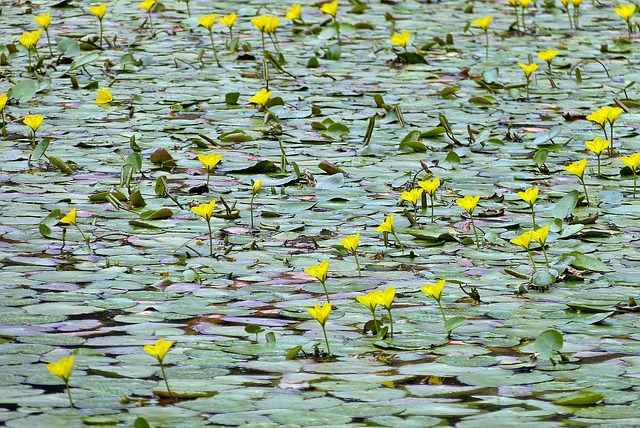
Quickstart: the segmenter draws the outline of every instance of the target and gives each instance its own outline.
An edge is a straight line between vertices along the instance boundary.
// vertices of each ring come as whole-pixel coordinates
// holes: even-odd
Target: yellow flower
[[[231,14],[223,16],[220,18],[218,18],[218,21],[225,25],[230,29],[232,28],[237,18],[237,14],[235,13],[231,13]]]
[[[257,93],[249,99],[249,103],[254,103],[259,105],[265,107],[267,102],[271,96],[273,91],[269,91],[263,88]]]
[[[358,232],[358,234],[347,236],[349,237],[344,238],[340,238],[340,241],[344,247],[348,251],[352,253],[355,253],[359,243],[360,235]]]
[[[597,156],[598,156],[607,148],[612,144],[608,139],[603,141],[601,137],[595,137],[593,141],[586,141],[585,146],[590,150]]]
[[[71,374],[75,358],[71,356],[67,358],[62,358],[56,362],[47,364],[47,368],[51,374],[59,377],[67,384]]]
[[[528,7],[528,6],[531,2],[533,0],[520,0],[520,5],[524,8]]]
[[[540,245],[544,245],[546,241],[549,231],[549,225],[545,226],[534,231],[533,232],[531,238],[540,244]]]
[[[410,191],[403,191],[401,194],[401,198],[415,206],[420,198],[423,191],[423,189],[419,188],[415,188],[417,189],[413,189]]]
[[[174,343],[173,341],[165,341],[164,338],[159,338],[155,344],[156,345],[152,345],[148,344],[144,346],[144,352],[152,356],[157,359],[160,364],[162,364],[164,358],[169,349],[171,348]]]
[[[520,198],[530,205],[533,206],[538,197],[539,189],[538,187],[532,187],[534,188],[529,188],[524,191],[520,192],[517,193]]]
[[[436,178],[432,180],[418,181],[418,183],[417,183],[425,192],[431,196],[435,196],[434,195],[436,191],[439,187],[441,183],[439,178]]]
[[[214,24],[217,17],[217,15],[215,14],[211,14],[202,17],[198,17],[197,19],[200,25],[207,29],[207,30],[211,30]]]
[[[586,119],[596,123],[600,125],[600,126],[604,126],[604,125],[607,120],[608,111],[607,108],[601,108],[597,110],[596,110],[589,115],[586,116]]]
[[[253,183],[252,192],[253,195],[257,194],[260,190],[262,186],[262,181],[260,178]]]
[[[492,20],[492,17],[493,16],[489,15],[484,17],[473,20],[472,23],[480,28],[484,31],[487,32],[490,24]]]
[[[587,160],[586,159],[582,159],[582,160],[575,162],[572,163],[564,168],[567,171],[574,174],[580,178],[581,179],[583,178],[584,172],[587,164]]]
[[[77,221],[76,216],[77,210],[78,209],[74,208],[62,218],[58,221],[61,223],[73,225],[77,225]]]
[[[156,0],[146,0],[142,2],[138,5],[139,10],[140,9],[143,9],[148,12],[151,12],[152,9],[155,4]]]
[[[472,214],[478,202],[479,202],[480,196],[477,196],[473,197],[469,195],[468,195],[463,198],[458,198],[456,201],[457,204],[466,211],[470,214]]]
[[[580,5],[583,1],[584,0],[571,0],[571,2],[574,6],[575,7],[579,7]]]
[[[25,32],[18,40],[25,48],[29,50],[36,46],[38,41],[42,33],[42,29],[31,32]]]
[[[510,242],[523,248],[527,250],[529,250],[531,240],[534,232],[532,231],[527,231],[525,232],[519,236],[510,240]]]
[[[617,119],[623,111],[622,108],[618,107],[605,107],[604,109],[606,110],[607,116],[607,121],[612,125],[614,124]]]
[[[279,18],[270,16],[262,16],[258,17],[254,17],[251,21],[258,30],[265,33],[274,33],[276,30],[279,23]]]
[[[287,12],[285,18],[287,20],[297,20],[301,19],[301,5],[299,4],[293,4],[289,10]]]
[[[51,17],[50,13],[45,13],[45,14],[34,16],[34,20],[38,25],[44,29],[47,29],[49,26],[51,21]]]
[[[8,98],[7,93],[3,93],[1,94],[0,95],[0,111],[4,110],[5,107],[7,102],[8,102]]]
[[[316,304],[314,308],[307,308],[308,313],[315,319],[320,323],[320,325],[324,327],[327,321],[332,308],[331,304],[327,303],[322,306]]]
[[[395,34],[391,37],[390,42],[394,45],[398,45],[404,48],[406,48],[407,43],[412,35],[406,30],[399,34]]]
[[[113,97],[109,90],[106,88],[102,89],[99,89],[97,92],[96,104],[105,104],[109,103],[113,101]]]
[[[621,159],[625,164],[627,166],[634,172],[638,169],[638,167],[640,164],[640,152],[636,153],[629,156],[622,156]]]
[[[335,18],[337,13],[338,5],[338,1],[336,0],[331,1],[333,2],[325,3],[323,4],[320,9],[322,12],[327,14]]]
[[[221,155],[211,154],[206,155],[202,154],[198,154],[198,160],[204,165],[208,172],[211,172],[221,160],[222,156]]]
[[[385,219],[376,229],[377,232],[381,232],[394,233],[394,217],[395,216],[391,215],[385,218]]]
[[[551,62],[560,52],[549,48],[545,51],[538,52],[538,59],[543,60],[548,63],[550,64]]]
[[[378,301],[375,295],[376,294],[372,292],[365,295],[359,296],[356,297],[356,300],[361,303],[371,311],[374,312],[378,303]]]
[[[318,265],[312,265],[303,271],[311,276],[315,277],[317,279],[322,283],[326,281],[329,265],[328,261],[324,260]]]
[[[388,287],[383,291],[379,290],[374,293],[374,297],[377,299],[377,303],[389,311],[396,293],[396,289],[393,287]]]
[[[216,201],[212,200],[210,203],[202,204],[201,205],[192,207],[191,211],[204,218],[208,223],[212,217],[213,212],[215,207]]]
[[[538,65],[536,63],[526,64],[522,63],[518,63],[518,64],[523,70],[527,79],[531,76],[532,73],[538,69]]]
[[[34,133],[36,132],[41,125],[44,119],[43,115],[38,114],[36,115],[28,115],[23,119],[23,123],[32,129]]]
[[[446,280],[441,280],[434,284],[426,284],[425,286],[421,287],[421,291],[428,295],[432,297],[437,301],[440,302],[442,292],[445,286]]]
[[[100,20],[102,20],[106,13],[107,8],[107,4],[103,2],[103,4],[96,6],[91,6],[89,7],[89,11],[93,14]]]
[[[629,21],[631,17],[634,13],[636,9],[636,5],[623,5],[617,8],[614,8],[614,10],[623,20],[628,21]]]
[[[507,1],[511,4],[510,5],[515,7],[519,4],[519,0],[509,0]]]

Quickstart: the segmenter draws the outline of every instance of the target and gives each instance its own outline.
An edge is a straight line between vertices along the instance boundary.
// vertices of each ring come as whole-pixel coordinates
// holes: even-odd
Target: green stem
[[[519,16],[517,8],[517,5],[512,6],[514,7],[515,14],[516,20],[516,27],[517,31],[520,31],[520,27]]]
[[[379,330],[379,326],[375,312],[375,305],[373,309],[369,308],[372,314],[373,319],[374,323],[375,333],[377,334]]]
[[[255,194],[252,193],[251,201],[250,203],[251,221],[251,228],[254,228],[254,217],[253,206]]]
[[[536,272],[537,270],[532,254],[530,250],[530,249],[527,248],[527,252],[531,263],[533,268],[533,271]]]
[[[341,44],[340,31],[340,26],[338,22],[336,17],[334,15],[334,22],[336,30],[338,42],[338,46],[339,45]]]
[[[434,195],[431,195],[430,193],[431,209],[431,222],[433,223],[435,222],[434,213]]]
[[[400,241],[400,240],[394,230],[392,233],[395,239],[396,239],[396,243],[402,248],[404,248],[403,244]]]
[[[92,253],[92,249],[90,245],[90,241],[86,235],[84,234],[76,223],[75,225],[77,229],[83,238],[88,247],[90,255]]]
[[[190,7],[189,2],[189,0],[186,0],[186,5],[188,16],[189,17],[191,17]]]
[[[601,167],[600,154],[598,154],[597,157],[597,173],[599,179],[601,176]]]
[[[66,389],[67,391],[70,404],[71,409],[72,408],[75,408],[74,402],[72,396],[70,389],[69,382],[68,384],[68,380],[69,379],[65,380]]]
[[[327,348],[327,352],[329,357],[331,356],[331,352],[329,344],[328,337],[325,326],[323,324],[322,327],[323,333],[325,340],[325,341]]]
[[[35,136],[36,138],[36,133],[33,129],[31,135],[31,144],[34,149],[36,147],[36,143]]]
[[[545,247],[545,244],[541,244],[541,246],[545,260],[545,263],[548,270],[550,267],[547,254]]]
[[[633,196],[635,199],[636,195],[636,191],[637,175],[637,174],[635,170],[633,172],[634,179],[633,177]]]
[[[161,362],[160,365],[162,373],[167,390],[169,396],[172,401],[173,399],[173,395],[170,389],[167,378],[164,366]]]
[[[330,300],[326,286],[326,280],[324,281],[320,281],[323,287],[325,295],[327,299],[327,303],[330,304],[331,304]]]
[[[388,232],[383,232],[383,238],[385,247],[388,247],[389,242],[388,241]]]
[[[217,66],[221,68],[222,67],[219,61],[216,48],[215,47],[214,39],[213,38],[212,29],[209,29],[210,40],[211,42],[212,48]]]
[[[53,54],[51,44],[50,38],[48,30],[48,28],[45,28],[45,32],[47,37],[48,46],[50,51],[50,54],[53,58]]]
[[[153,37],[154,33],[152,21],[151,10],[149,10],[148,13],[149,21],[149,25],[150,31]]]
[[[537,229],[535,217],[534,204],[530,204],[531,212],[532,214],[533,230],[535,230]]]
[[[480,248],[479,239],[475,225],[472,214],[470,212],[470,219],[471,223],[475,238],[477,250],[478,249]]]
[[[29,71],[31,71],[33,67],[32,66],[31,53],[31,49],[28,49],[28,59],[29,67]]]
[[[213,257],[213,251],[212,236],[212,232],[210,220],[209,218],[207,221],[209,236],[209,241],[210,257]]]
[[[6,130],[7,125],[5,121],[4,109],[1,111],[0,111],[2,122],[2,133],[3,137],[6,137],[7,135],[7,128]]]
[[[354,249],[353,253],[356,263],[358,271],[358,276],[361,276],[361,269],[358,258],[356,250]]]
[[[525,9],[526,8],[522,7],[522,12],[521,10],[522,16],[522,22],[523,32],[526,32],[525,15]]]
[[[393,337],[394,335],[394,331],[393,320],[391,312],[391,307],[387,307],[389,308],[386,308],[388,312],[390,324],[390,336]]]
[[[103,28],[102,19],[100,19],[99,22],[100,34],[99,45],[102,49],[103,35]]]
[[[442,316],[443,317],[443,321],[446,323],[447,320],[442,306],[440,300],[437,300],[438,305]]]
[[[527,94],[527,100],[531,99],[530,98],[530,77],[528,76],[526,76],[526,80],[527,80],[526,84]]]
[[[488,60],[489,41],[488,31],[488,30],[489,29],[485,30],[485,60]]]
[[[614,123],[610,123],[610,140],[611,144],[610,146],[611,154],[613,154],[614,139],[613,124]]]
[[[211,171],[208,168],[207,171],[207,177],[206,186],[208,192],[210,190],[209,187]]]
[[[590,204],[587,191],[586,184],[583,177],[581,180],[583,187],[585,195],[585,199],[586,199],[587,206],[590,206]]]

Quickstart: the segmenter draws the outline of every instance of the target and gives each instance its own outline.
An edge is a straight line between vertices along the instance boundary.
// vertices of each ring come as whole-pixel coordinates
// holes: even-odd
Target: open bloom
[[[8,102],[8,98],[7,93],[3,93],[1,94],[0,95],[0,111],[3,111],[5,107],[7,102]]]
[[[237,18],[237,14],[236,13],[232,13],[221,17],[217,20],[226,26],[230,29],[232,28]]]
[[[358,234],[352,235],[349,236],[345,238],[341,238],[340,241],[347,251],[354,253],[357,249],[359,242],[360,236],[359,232]]]
[[[107,8],[107,4],[103,2],[103,4],[96,6],[91,6],[89,7],[89,11],[93,14],[100,20],[102,20],[106,13]]]
[[[606,110],[607,116],[607,122],[608,122],[612,125],[614,124],[617,119],[623,111],[622,108],[618,107],[610,107],[608,106],[604,108]]]
[[[572,163],[564,168],[567,171],[577,176],[581,179],[583,178],[584,172],[587,164],[587,160],[586,159],[582,159],[582,160],[575,162]]]
[[[415,206],[420,198],[421,194],[422,194],[423,190],[422,188],[415,188],[417,189],[413,189],[410,191],[403,191],[401,194],[401,198]]]
[[[297,20],[301,19],[301,5],[299,4],[293,4],[286,14],[285,17],[286,20]]]
[[[69,378],[71,374],[74,362],[74,356],[71,356],[67,358],[62,358],[56,362],[47,364],[47,368],[49,372],[56,376],[60,377],[65,383],[68,383]]]
[[[441,184],[440,179],[436,178],[432,180],[418,181],[418,183],[417,183],[425,192],[431,196],[433,196]]]
[[[271,96],[273,91],[269,91],[264,88],[257,93],[248,100],[250,101],[248,102],[257,104],[263,107],[265,107],[267,102]]]
[[[622,156],[621,159],[626,166],[630,168],[633,172],[635,172],[640,164],[640,152],[636,153],[629,156]]]
[[[551,62],[560,52],[556,50],[550,48],[545,51],[538,52],[538,59],[542,60],[550,64]]]
[[[102,89],[99,89],[97,92],[96,104],[105,104],[109,103],[113,101],[113,97],[109,90],[106,88]]]
[[[211,154],[203,155],[205,154],[199,154],[198,156],[198,160],[204,165],[208,172],[211,172],[221,160],[222,156],[221,155]]]
[[[262,181],[260,178],[253,183],[252,189],[252,193],[253,195],[257,194],[260,190],[262,186]]]
[[[328,261],[324,260],[318,265],[312,265],[303,271],[311,276],[315,277],[317,279],[322,283],[326,281],[329,265]]]
[[[393,35],[390,40],[391,44],[396,45],[398,45],[404,48],[406,48],[407,43],[412,35],[406,30],[405,29],[402,33]]]
[[[385,218],[385,219],[376,229],[377,232],[381,232],[394,233],[394,217],[395,216],[391,215]]]
[[[154,345],[148,344],[144,346],[144,352],[152,356],[157,359],[160,364],[162,364],[164,358],[169,349],[171,348],[174,343],[173,341],[165,341],[164,338],[159,338]]]
[[[77,220],[76,218],[77,210],[78,209],[74,208],[71,210],[62,218],[58,221],[61,223],[73,225],[77,225]]]
[[[607,148],[612,144],[609,140],[604,140],[600,137],[595,137],[594,140],[585,142],[585,146],[590,150],[597,156],[598,156]]]
[[[35,47],[41,36],[43,30],[39,29],[41,30],[36,30],[32,32],[24,32],[22,36],[17,39],[25,48],[29,50]]]
[[[279,23],[279,18],[270,16],[262,15],[264,16],[254,17],[251,21],[258,30],[264,33],[271,34],[275,32]]]
[[[322,306],[316,304],[314,308],[307,308],[308,313],[315,319],[319,322],[322,327],[324,327],[327,321],[332,308],[331,304],[327,303]]]
[[[44,119],[43,115],[38,114],[36,115],[28,115],[23,119],[23,123],[29,127],[35,133],[41,125]]]
[[[148,12],[151,12],[156,2],[156,0],[144,0],[146,1],[141,2],[138,6],[139,9],[143,9]]]
[[[534,204],[538,197],[539,189],[538,187],[533,187],[517,193],[520,198],[530,205]]]
[[[202,205],[191,207],[191,211],[205,219],[208,223],[211,219],[215,206],[216,202],[217,201],[213,200],[209,203],[201,204]]]
[[[447,281],[443,279],[434,284],[426,284],[425,286],[421,287],[421,291],[428,295],[432,297],[437,301],[440,302],[441,296],[446,282]]]
[[[549,231],[549,224],[547,224],[547,225],[536,230],[532,232],[531,238],[537,242],[541,245],[545,245],[546,241]]]
[[[538,69],[538,65],[536,63],[526,64],[522,63],[518,63],[518,64],[523,70],[527,79],[531,76],[532,73]]]
[[[374,293],[375,298],[377,299],[377,303],[381,306],[388,310],[390,310],[393,301],[397,290],[393,287],[389,287],[382,291],[380,289]]]
[[[204,27],[205,29],[210,30],[211,30],[216,20],[217,16],[216,14],[212,14],[197,18],[200,25]]]
[[[492,17],[493,16],[489,15],[484,17],[473,20],[472,23],[480,28],[484,31],[488,31],[489,26],[492,20]]]
[[[526,231],[519,236],[510,240],[510,242],[523,248],[527,250],[529,250],[530,246],[530,243],[532,239],[533,231]]]
[[[366,307],[373,313],[375,313],[376,306],[378,305],[378,300],[376,297],[375,292],[370,292],[372,293],[368,293],[365,295],[358,296],[357,295],[356,300],[361,303]]]
[[[45,13],[45,14],[34,16],[34,20],[41,28],[46,29],[48,28],[51,22],[51,17],[50,13]]]
[[[622,6],[615,8],[614,7],[614,12],[618,14],[622,19],[628,22],[634,13],[636,9],[636,5],[622,5]]]
[[[607,120],[608,112],[608,107],[604,107],[597,110],[586,116],[586,119],[590,121],[594,122],[603,127]]]
[[[338,1],[336,0],[331,1],[333,2],[325,3],[323,4],[320,9],[322,12],[327,14],[335,18],[337,13],[338,7]]]
[[[470,214],[472,214],[478,202],[479,202],[480,196],[475,196],[475,197],[468,195],[463,198],[458,198],[456,201],[457,204],[466,211]]]

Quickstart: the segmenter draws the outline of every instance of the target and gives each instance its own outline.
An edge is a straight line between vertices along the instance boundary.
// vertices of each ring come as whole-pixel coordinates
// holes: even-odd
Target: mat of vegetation
[[[637,118],[638,29],[633,11],[626,3],[573,0],[423,3],[414,0],[292,4],[280,1],[112,1],[102,4],[65,0],[57,2],[2,2],[0,48],[0,306],[0,423],[9,427],[77,427],[95,425],[171,427],[236,426],[536,426],[633,426],[640,411],[639,231],[640,205],[634,181],[640,160]]]

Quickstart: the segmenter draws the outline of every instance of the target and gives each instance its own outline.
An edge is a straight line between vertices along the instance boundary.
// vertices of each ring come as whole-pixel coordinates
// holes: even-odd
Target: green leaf
[[[452,150],[448,152],[448,153],[444,160],[441,164],[442,167],[446,169],[453,169],[460,164],[460,158],[456,152]]]
[[[602,394],[587,390],[583,390],[576,392],[563,395],[553,400],[553,404],[559,405],[582,406],[588,406],[596,404],[604,398]]]
[[[46,137],[41,139],[40,140],[36,146],[32,153],[32,160],[37,160],[41,158],[44,154],[48,148],[50,143],[50,137]]]
[[[292,360],[295,359],[302,349],[302,345],[297,345],[289,350],[286,355],[286,359],[288,360]]]
[[[260,333],[266,331],[262,327],[256,324],[250,324],[246,326],[245,325],[244,331],[251,334],[255,334]]]
[[[225,94],[225,103],[228,105],[237,105],[239,100],[240,94],[239,92],[231,92]]]
[[[583,254],[577,251],[568,253],[564,256],[569,256],[575,258],[571,266],[577,269],[599,272],[610,272],[614,270],[609,267],[597,258]]]
[[[279,169],[272,161],[266,160],[262,160],[252,166],[244,168],[229,171],[232,173],[241,174],[266,174],[275,171]]]
[[[74,60],[71,65],[69,69],[65,74],[66,74],[81,68],[93,62],[99,58],[101,54],[95,53],[90,53],[90,54],[80,57]]]
[[[133,428],[151,428],[149,424],[145,418],[140,416],[141,417],[137,417],[134,422]]]
[[[553,329],[549,329],[540,334],[534,343],[534,349],[539,352],[542,359],[549,359],[558,351],[563,348],[563,339],[562,334],[558,331]]]
[[[340,59],[341,55],[341,48],[339,44],[333,44],[325,53],[325,59],[330,60],[338,61]]]
[[[164,219],[171,218],[173,214],[172,210],[167,208],[163,208],[158,210],[152,210],[146,211],[140,214],[140,218],[147,220],[160,220]]]
[[[414,52],[403,52],[399,54],[398,53],[398,58],[403,62],[407,64],[425,64],[427,63],[424,57]]]
[[[51,233],[51,226],[57,224],[60,218],[61,210],[56,208],[51,211],[41,222],[39,226],[39,230],[41,235],[46,238],[52,238]]]
[[[14,99],[21,103],[27,102],[36,94],[37,90],[37,83],[33,80],[22,80],[9,90],[7,94],[9,98]]]
[[[570,216],[577,205],[579,194],[577,190],[573,190],[568,193],[554,205],[553,212],[554,218],[559,219],[564,219]]]
[[[444,328],[449,332],[451,332],[462,325],[466,323],[466,317],[462,316],[456,316],[448,318],[444,324]]]

